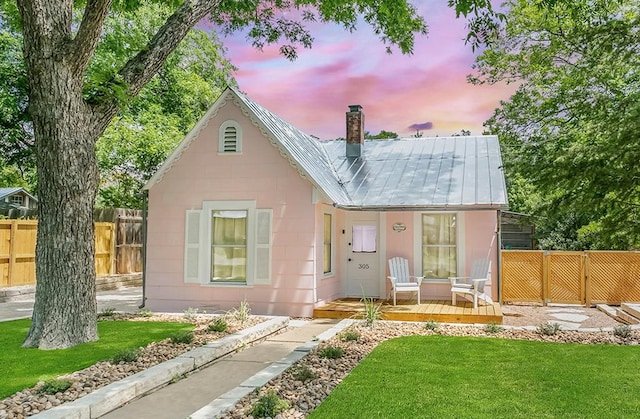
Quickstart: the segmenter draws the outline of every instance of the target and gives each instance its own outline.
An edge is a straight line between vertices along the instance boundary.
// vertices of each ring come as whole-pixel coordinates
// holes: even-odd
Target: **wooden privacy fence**
[[[519,302],[584,304],[589,306],[600,303],[618,305],[623,302],[640,302],[640,252],[600,251],[571,252],[567,251],[510,251],[502,250],[501,255],[502,260],[501,271],[502,303]]]
[[[35,270],[35,255],[37,220],[0,220],[0,287],[31,285],[35,284],[36,279]],[[141,271],[127,271],[123,272],[116,269],[119,265],[116,261],[117,254],[116,249],[116,224],[108,222],[95,222],[95,264],[97,276],[104,276],[116,273],[128,273]],[[125,263],[122,265],[136,270],[141,265],[134,263]],[[136,250],[141,254],[141,244]],[[126,260],[136,260],[133,256]],[[141,238],[134,235],[133,238]]]

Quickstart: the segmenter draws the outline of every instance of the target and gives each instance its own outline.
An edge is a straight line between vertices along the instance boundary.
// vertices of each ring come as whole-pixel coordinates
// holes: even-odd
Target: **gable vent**
[[[242,151],[242,127],[235,121],[229,120],[220,125],[219,132],[218,154],[240,154]]]
[[[235,127],[227,127],[224,131],[223,139],[222,152],[225,153],[233,153],[237,152],[237,131]]]

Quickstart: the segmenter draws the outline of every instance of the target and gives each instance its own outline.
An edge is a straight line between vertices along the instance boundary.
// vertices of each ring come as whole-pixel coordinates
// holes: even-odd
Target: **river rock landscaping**
[[[532,340],[563,343],[633,345],[640,345],[640,332],[619,326],[612,330],[594,332],[566,331],[553,327],[505,328],[500,325],[476,326],[442,325],[432,322],[422,323],[377,321],[372,326],[362,322],[357,322],[347,330],[320,345],[306,357],[262,388],[259,393],[254,393],[242,399],[224,418],[250,418],[252,410],[261,397],[273,392],[287,403],[288,408],[276,417],[283,418],[304,418],[321,403],[352,369],[382,341],[400,336],[441,334],[447,336],[464,336]],[[257,316],[251,316],[243,321],[228,319],[228,330],[221,332],[212,331],[210,327],[215,317],[197,314],[189,315],[154,315],[148,318],[142,318],[131,315],[113,315],[113,319],[128,319],[190,322],[196,324],[192,343],[173,343],[169,339],[151,344],[141,349],[135,361],[115,363],[103,361],[83,370],[61,377],[71,381],[71,385],[67,390],[50,395],[41,394],[42,382],[30,389],[26,389],[0,401],[0,419],[23,418],[84,396],[101,387],[175,357],[204,343],[214,341],[225,335],[260,323],[264,319]],[[335,348],[341,348],[342,355],[333,359],[326,353],[336,353]]]

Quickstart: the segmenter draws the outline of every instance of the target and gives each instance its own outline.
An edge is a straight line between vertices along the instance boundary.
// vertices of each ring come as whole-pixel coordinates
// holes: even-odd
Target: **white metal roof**
[[[229,87],[225,91],[145,186],[146,190],[161,180],[206,124],[228,100],[233,100],[290,163],[297,169],[301,176],[310,180],[335,206],[344,208],[380,210],[429,209],[475,209],[507,207],[507,196],[499,144],[497,136],[416,138],[381,140],[367,140],[363,146],[363,156],[354,159],[345,157],[345,141],[332,141],[322,142],[300,130],[253,101],[235,89]]]

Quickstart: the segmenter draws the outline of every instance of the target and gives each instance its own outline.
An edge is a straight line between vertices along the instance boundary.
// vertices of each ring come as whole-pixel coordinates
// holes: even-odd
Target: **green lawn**
[[[0,323],[0,399],[23,389],[33,386],[40,380],[44,380],[82,369],[99,361],[111,358],[116,353],[123,349],[129,349],[144,346],[151,342],[161,340],[172,335],[177,332],[192,329],[193,325],[185,323],[109,321],[98,322],[98,327],[100,339],[96,342],[83,344],[67,349],[45,351],[36,349],[20,348],[30,326],[30,319],[25,319]]]
[[[412,336],[390,340],[381,344],[359,365],[351,373],[312,414],[310,418],[579,418],[640,418],[640,347],[627,346],[565,344],[498,339],[433,336]]]

